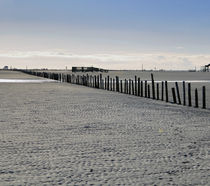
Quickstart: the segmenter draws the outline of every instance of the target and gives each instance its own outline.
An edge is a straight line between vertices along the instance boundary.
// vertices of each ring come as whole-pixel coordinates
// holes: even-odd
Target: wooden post
[[[82,79],[82,84],[84,87],[85,83],[85,76],[83,74]]]
[[[175,88],[172,88],[172,90],[173,102],[176,103],[176,97],[175,92]]]
[[[131,79],[129,79],[129,94],[131,94]]]
[[[141,91],[140,93],[141,89],[140,91],[141,86],[140,83],[141,85],[140,78],[138,78],[138,96],[140,96]]]
[[[95,74],[94,79],[95,77],[95,83],[93,84],[95,84],[94,88],[97,88],[97,76]]]
[[[100,80],[100,78],[98,74],[97,77],[97,87],[95,88],[99,88]]]
[[[87,76],[84,75],[84,86],[87,86]]]
[[[145,80],[145,98],[147,98],[147,91],[148,89],[147,84],[147,80]]]
[[[177,92],[178,104],[181,104],[181,100],[179,91],[179,87],[177,82],[175,82],[176,90]]]
[[[192,106],[191,99],[191,83],[188,83],[188,106]]]
[[[115,91],[115,79],[113,77],[113,91]]]
[[[69,74],[67,74],[66,82],[69,83]]]
[[[128,85],[129,81],[128,79],[126,85],[127,83],[127,94],[129,94],[129,83]]]
[[[186,96],[185,85],[185,81],[183,81],[183,105],[186,105]]]
[[[78,81],[79,78],[77,74],[76,79],[76,84],[78,84],[79,80]]]
[[[141,81],[141,97],[143,97],[143,81]]]
[[[101,89],[104,89],[104,79],[101,79]]]
[[[132,79],[131,83],[132,81],[132,95],[135,95],[134,85],[134,81]]]
[[[206,88],[204,85],[202,88],[202,104],[203,102],[202,107],[204,109],[206,109]]]
[[[89,86],[92,87],[92,75],[90,75],[89,80]]]
[[[109,80],[109,76],[107,76],[107,90],[109,90],[109,86],[110,84]]]
[[[99,88],[102,89],[102,74],[100,72],[99,79]]]
[[[70,80],[73,85],[74,82],[74,74],[71,74],[70,76]],[[54,74],[53,76],[55,76]]]
[[[116,91],[119,92],[120,91],[119,88],[119,78],[120,77],[116,76]]]
[[[166,80],[165,83],[165,90],[166,98],[166,102],[168,102],[168,85]]]
[[[198,91],[196,87],[195,92],[195,108],[198,108]]]
[[[121,79],[120,81],[121,89],[121,93],[123,93],[123,84]]]
[[[155,86],[153,74],[151,74],[152,86],[152,96],[154,100],[155,98]]]
[[[138,95],[137,86],[137,76],[135,76],[135,95],[137,96]]]
[[[111,92],[113,87],[112,84],[112,78],[110,78],[110,90]]]
[[[150,85],[148,83],[148,98],[150,98]]]
[[[124,93],[127,94],[127,83],[126,85],[127,81],[125,78],[124,85]]]
[[[157,83],[156,87],[157,85],[157,100],[159,100],[159,83]]]
[[[85,77],[86,81],[85,84],[86,82],[86,86],[89,86],[89,77],[87,73]]]

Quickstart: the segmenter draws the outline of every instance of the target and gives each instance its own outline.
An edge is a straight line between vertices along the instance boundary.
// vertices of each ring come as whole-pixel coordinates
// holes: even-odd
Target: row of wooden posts
[[[109,75],[103,79],[102,74],[96,75],[91,75],[85,74],[87,75],[64,74],[59,73],[37,72],[28,70],[26,71],[24,70],[23,72],[34,75],[59,81],[64,82],[81,85],[94,88],[102,89],[110,91],[115,91],[121,93],[133,95],[141,97],[150,98],[164,101],[169,102],[168,81],[163,81],[160,83],[154,81],[153,73],[151,76],[151,84],[146,80],[142,80],[138,77],[136,75],[134,80],[128,79],[120,80],[118,76],[112,79]],[[171,88],[172,93],[173,103],[181,105],[181,104],[185,105],[192,106],[191,83],[187,83],[188,90],[187,92],[188,96],[186,96],[186,87],[186,82],[184,80],[182,84],[183,93],[182,100],[181,99],[178,82],[175,82],[175,87]],[[205,109],[206,107],[206,89],[204,85],[202,88],[202,108]],[[199,106],[198,90],[196,87],[194,97],[195,95],[195,103],[194,107],[198,108]],[[161,93],[160,90],[160,85],[161,87]],[[186,98],[186,97],[188,98],[188,102]]]

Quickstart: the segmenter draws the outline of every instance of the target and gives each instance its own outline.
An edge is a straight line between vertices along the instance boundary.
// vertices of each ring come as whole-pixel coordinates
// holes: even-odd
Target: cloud
[[[177,70],[194,68],[195,66],[198,68],[210,62],[210,55],[201,55],[203,54],[198,55],[169,53],[145,53],[123,54],[79,54],[73,53],[66,51],[59,50],[55,51],[25,51],[27,52],[20,51],[0,52],[0,58],[8,59],[15,60],[26,60],[35,62],[36,60],[39,61],[41,60],[50,65],[50,61],[58,61],[56,62],[64,61],[68,61],[68,65],[73,65],[76,60],[79,64],[88,65],[94,64],[101,65],[104,67],[123,69],[141,69],[143,63],[145,68],[150,69],[155,69],[153,68],[162,69],[175,69]]]

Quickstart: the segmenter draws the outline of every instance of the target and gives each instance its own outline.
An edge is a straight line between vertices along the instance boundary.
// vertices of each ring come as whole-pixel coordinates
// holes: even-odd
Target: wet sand
[[[132,185],[191,185],[208,185],[210,181],[210,111],[169,104],[164,102],[105,91],[64,83],[4,83],[0,84],[1,109],[0,114],[0,185],[56,185],[60,184],[67,185],[85,185],[89,184],[115,185],[119,184]],[[37,77],[19,73],[2,75],[0,71],[0,78],[17,77],[21,79],[29,78],[36,79]]]

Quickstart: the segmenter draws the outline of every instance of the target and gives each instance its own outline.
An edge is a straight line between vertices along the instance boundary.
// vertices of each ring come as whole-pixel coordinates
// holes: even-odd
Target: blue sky
[[[14,66],[19,68],[27,66],[33,68],[39,67],[60,68],[70,67],[73,65],[94,65],[107,68],[118,69],[141,69],[142,63],[146,69],[163,69],[191,69],[196,66],[198,68],[210,61],[210,10],[210,0],[0,0],[0,67],[4,65]]]

